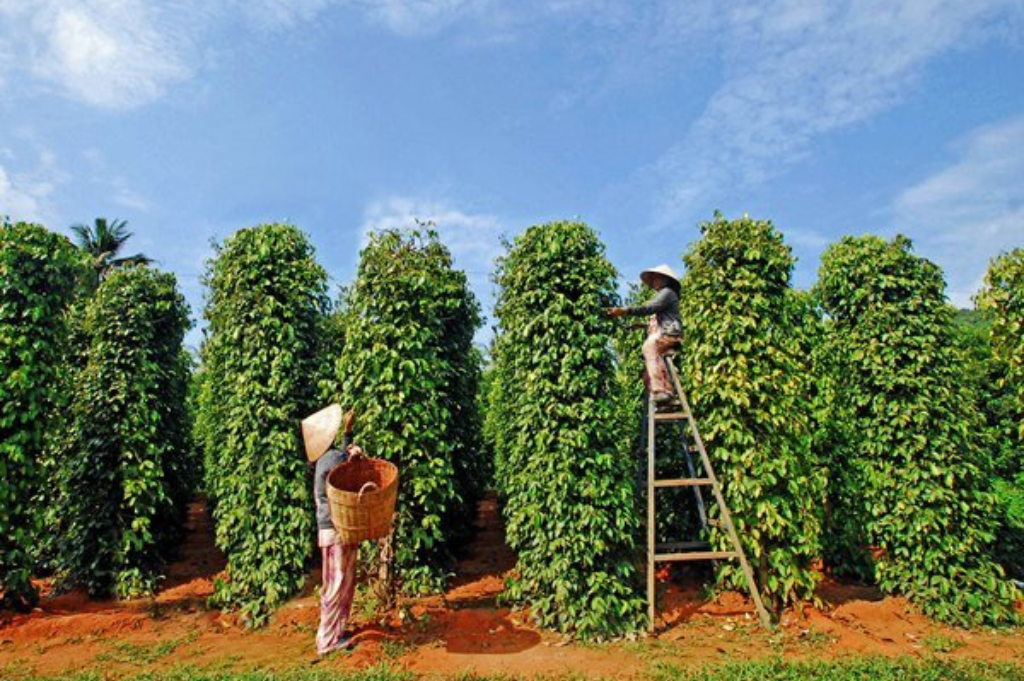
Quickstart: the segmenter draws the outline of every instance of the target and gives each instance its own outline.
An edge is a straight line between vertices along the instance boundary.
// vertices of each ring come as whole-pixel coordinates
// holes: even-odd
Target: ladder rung
[[[703,552],[691,552],[660,554],[655,554],[654,560],[659,562],[676,561],[691,561],[708,560],[731,559],[737,557],[737,553],[733,551],[705,551]]]
[[[654,488],[678,487],[697,486],[708,486],[713,484],[712,478],[682,478],[680,479],[670,479],[654,480]]]
[[[725,524],[721,520],[717,519],[708,518],[706,521],[706,525],[710,527],[721,528],[725,528]]]
[[[686,412],[664,412],[660,413],[656,412],[654,415],[655,421],[660,422],[666,422],[683,420],[687,419],[688,415]]]
[[[660,543],[656,545],[656,553],[666,554],[667,553],[690,551],[709,550],[710,546],[709,542],[703,541],[684,541],[680,542],[672,542]]]

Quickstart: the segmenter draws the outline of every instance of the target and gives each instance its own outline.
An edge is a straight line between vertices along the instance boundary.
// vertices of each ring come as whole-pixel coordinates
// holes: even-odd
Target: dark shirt
[[[679,295],[670,287],[665,285],[647,305],[627,308],[627,314],[634,315],[656,315],[658,326],[663,335],[679,337],[682,330],[679,309]]]
[[[347,447],[351,444],[351,434],[344,434],[341,450],[332,447],[317,460],[314,478],[314,493],[316,505],[317,529],[334,529],[331,517],[327,494],[327,475],[336,467],[348,459]]]

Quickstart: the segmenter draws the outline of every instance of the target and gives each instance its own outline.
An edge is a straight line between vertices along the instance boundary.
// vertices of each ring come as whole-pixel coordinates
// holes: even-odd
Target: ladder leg
[[[640,505],[644,497],[646,470],[645,458],[647,451],[647,427],[648,405],[650,398],[649,394],[645,391],[642,397],[642,407],[639,417],[639,436],[638,445],[635,455],[635,495],[636,503],[635,507],[639,513]]]
[[[713,469],[690,407],[682,390],[678,375],[673,364],[668,363],[669,374],[676,392],[679,397],[691,429],[691,434],[697,446],[706,474],[712,481],[713,492],[721,513],[722,523],[726,529],[738,558],[760,621],[765,628],[770,628],[771,620],[763,604],[753,573],[741,544],[726,503],[719,483]]]
[[[683,445],[686,464],[688,473],[691,478],[697,478],[696,470],[689,444],[687,440],[685,426],[681,425],[680,434],[680,439]],[[680,403],[683,404],[683,397],[680,384],[674,366],[671,362],[671,357],[663,356],[662,360],[665,364],[667,374],[671,379],[676,396]],[[708,527],[706,510],[702,492],[700,486],[694,486],[693,490],[701,526],[706,531]]]
[[[720,485],[716,482],[713,486],[717,502],[722,512],[722,520],[741,565],[749,590],[761,623],[766,628],[770,628],[771,620],[764,606],[751,568],[741,544],[730,514],[721,492]]]
[[[656,598],[655,587],[655,560],[656,544],[655,521],[655,432],[654,403],[653,399],[648,399],[647,411],[647,573],[648,619],[649,630],[653,631],[655,627]]]

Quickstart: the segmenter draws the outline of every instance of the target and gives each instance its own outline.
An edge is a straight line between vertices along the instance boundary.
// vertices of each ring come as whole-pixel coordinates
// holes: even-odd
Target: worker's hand
[[[350,459],[354,459],[365,456],[364,452],[361,447],[355,444],[350,444],[346,450],[348,453]]]
[[[352,432],[352,429],[355,417],[355,409],[351,409],[343,415],[343,432],[347,434]]]
[[[627,309],[623,307],[612,307],[607,309],[607,313],[610,317],[615,318],[620,317],[626,314]]]

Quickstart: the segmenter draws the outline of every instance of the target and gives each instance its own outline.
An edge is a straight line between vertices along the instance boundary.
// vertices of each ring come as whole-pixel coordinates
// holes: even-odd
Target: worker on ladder
[[[662,358],[665,353],[676,349],[680,345],[682,328],[679,307],[680,282],[678,277],[666,263],[641,271],[640,280],[658,293],[647,305],[631,307],[613,307],[608,309],[608,314],[613,317],[628,315],[650,315],[648,326],[648,336],[643,345],[643,353],[645,364],[645,385],[657,408],[668,408],[675,398]]]

